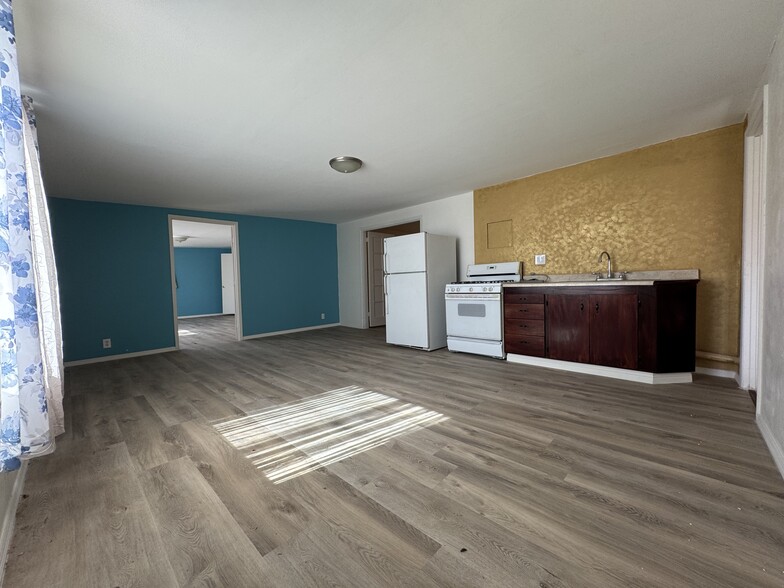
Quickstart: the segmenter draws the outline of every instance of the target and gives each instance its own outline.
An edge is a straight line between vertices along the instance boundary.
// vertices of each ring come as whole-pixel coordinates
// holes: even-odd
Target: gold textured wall
[[[697,350],[737,357],[739,336],[744,126],[739,124],[474,191],[475,255],[477,264],[517,259],[525,263],[525,271],[550,274],[595,272],[607,267],[596,262],[601,250],[610,251],[616,271],[683,269],[701,269],[701,281],[698,287]],[[546,266],[534,266],[534,254],[547,254]]]

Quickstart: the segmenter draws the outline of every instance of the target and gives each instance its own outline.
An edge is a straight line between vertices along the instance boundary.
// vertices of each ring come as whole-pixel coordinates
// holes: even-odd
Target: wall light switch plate
[[[535,256],[535,265],[545,265],[546,261],[546,255],[544,254],[538,254],[536,255]]]
[[[321,319],[324,320],[325,320],[325,313],[321,313]]]
[[[106,338],[102,340],[102,345],[104,349],[108,349],[112,347],[112,343],[110,338]]]

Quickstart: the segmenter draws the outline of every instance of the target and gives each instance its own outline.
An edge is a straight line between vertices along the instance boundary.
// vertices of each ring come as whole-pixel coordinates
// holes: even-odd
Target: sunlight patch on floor
[[[240,450],[272,481],[277,484],[381,445],[394,438],[443,421],[449,418],[442,414],[359,386],[350,386],[265,410],[261,412],[218,424],[214,427],[235,447]]]
[[[195,335],[198,334],[194,332],[187,329],[178,329],[178,334],[180,337],[187,336]]]

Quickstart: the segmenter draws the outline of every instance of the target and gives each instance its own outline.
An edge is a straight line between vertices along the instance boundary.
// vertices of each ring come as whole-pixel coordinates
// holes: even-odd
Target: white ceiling
[[[174,247],[199,248],[231,248],[231,227],[227,225],[212,223],[172,220],[172,230],[174,238]],[[182,242],[178,242],[176,238],[186,236],[189,238]]]
[[[766,63],[784,8],[782,0],[537,0],[449,1],[379,0],[194,2],[186,0],[17,0],[14,5],[23,87],[36,100],[46,191],[55,196],[333,221],[342,221],[430,200],[741,121]],[[329,158],[350,154],[364,159],[365,167],[355,174],[341,175],[328,168]]]

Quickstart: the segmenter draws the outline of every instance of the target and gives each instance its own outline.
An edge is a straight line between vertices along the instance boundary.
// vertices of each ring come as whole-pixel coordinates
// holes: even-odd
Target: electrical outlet
[[[106,338],[102,340],[102,345],[104,349],[108,349],[112,347],[112,342],[110,338]]]
[[[325,320],[325,313],[321,313],[321,319],[324,320]]]
[[[544,254],[538,254],[536,255],[535,256],[535,265],[545,265],[546,261],[546,255]]]

